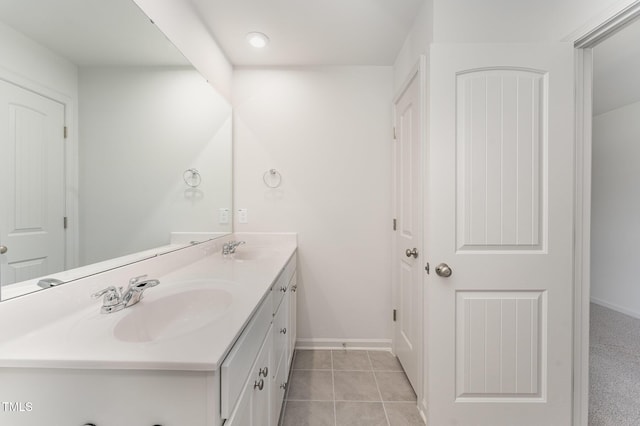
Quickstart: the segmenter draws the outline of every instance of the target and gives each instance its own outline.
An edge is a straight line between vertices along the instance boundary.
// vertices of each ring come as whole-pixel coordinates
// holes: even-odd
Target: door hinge
[[[396,322],[397,316],[397,310],[395,309],[393,309],[393,321]]]
[[[394,125],[393,130],[393,139],[396,140],[397,140],[396,128]]]
[[[430,265],[428,261],[425,266],[425,270],[427,274],[430,274]]]
[[[397,219],[394,218],[393,221],[393,230],[396,231],[397,229]]]
[[[65,126],[63,128],[63,136],[65,140],[68,136],[68,128],[69,127]]]
[[[69,218],[65,217],[63,219],[63,225],[64,229],[67,229],[68,225],[68,219]]]

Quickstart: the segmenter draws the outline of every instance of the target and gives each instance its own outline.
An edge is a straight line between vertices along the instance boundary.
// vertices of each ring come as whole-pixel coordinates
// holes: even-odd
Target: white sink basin
[[[145,300],[130,308],[130,312],[118,321],[113,331],[115,337],[119,340],[127,342],[150,342],[184,335],[199,329],[213,322],[227,311],[231,305],[233,300],[231,293],[223,289],[212,289],[203,288],[183,291],[152,300]]]
[[[271,258],[279,254],[277,247],[267,246],[243,246],[238,247],[237,251],[232,255],[232,258],[237,261],[246,261],[261,260]]]
[[[233,254],[233,259],[239,261],[244,261],[257,260],[268,257],[268,253],[264,251],[256,250],[244,250],[242,251],[238,251]]]

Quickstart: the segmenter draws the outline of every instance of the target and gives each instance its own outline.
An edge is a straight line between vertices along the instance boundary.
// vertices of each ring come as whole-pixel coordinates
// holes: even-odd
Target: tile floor
[[[373,426],[425,426],[416,407],[416,396],[396,358],[388,352],[381,351],[331,350],[297,350],[295,356],[289,385],[285,399],[284,413],[281,420],[281,426],[356,426],[360,425]]]

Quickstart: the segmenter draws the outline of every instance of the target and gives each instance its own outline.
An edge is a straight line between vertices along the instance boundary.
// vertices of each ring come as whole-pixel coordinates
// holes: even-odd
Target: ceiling
[[[640,85],[638,81],[640,74],[640,21],[636,21],[599,44],[594,49],[594,91],[593,95],[594,103],[593,115],[598,115],[626,105],[640,101]]]
[[[45,46],[79,66],[154,65],[185,65],[189,63],[137,6],[132,0],[0,0],[0,20],[40,44]]]
[[[323,0],[319,1],[289,0],[191,0],[213,36],[234,66],[297,66],[320,65],[393,65],[399,51],[424,0]],[[246,34],[255,31],[267,34],[271,41],[267,47],[261,50],[250,47],[246,42]]]

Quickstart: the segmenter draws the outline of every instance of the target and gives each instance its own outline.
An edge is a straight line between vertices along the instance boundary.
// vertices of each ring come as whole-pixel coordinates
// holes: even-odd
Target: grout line
[[[374,381],[375,381],[378,392],[385,416],[386,422],[387,420],[387,425],[390,426],[390,422],[381,392],[380,387],[377,380],[376,373],[377,372],[373,371]],[[373,367],[372,361],[368,351],[367,352],[367,356],[372,367]]]
[[[416,405],[416,401],[391,401],[369,400],[350,400],[336,399],[335,402],[343,402],[366,403],[381,403],[385,402],[390,403],[401,403],[412,404]],[[291,399],[288,401],[297,402],[333,402],[334,400],[310,399],[311,400],[299,399]]]
[[[332,369],[330,368],[325,368],[319,369],[321,368],[297,368],[292,370],[299,371],[332,371]]]
[[[333,398],[333,402],[334,422],[334,426],[337,426],[337,414],[336,403],[335,382],[335,374],[333,360],[333,349],[330,353],[331,357],[331,366],[332,378]]]

